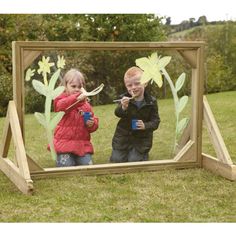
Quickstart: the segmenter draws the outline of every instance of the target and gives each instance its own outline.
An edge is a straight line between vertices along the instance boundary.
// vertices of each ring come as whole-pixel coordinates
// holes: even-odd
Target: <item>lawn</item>
[[[34,186],[35,190],[33,196],[25,196],[12,184],[4,174],[0,171],[0,222],[236,222],[236,184],[203,169],[187,169],[185,170],[166,170],[155,172],[145,172],[98,176],[80,176],[40,179],[34,180]],[[208,99],[233,161],[236,162],[236,147],[235,143],[236,137],[236,92],[227,92],[208,95]],[[173,103],[171,99],[159,100],[160,117],[162,121],[159,129],[155,132],[153,149],[150,154],[150,160],[168,159],[172,158],[172,152],[174,136]],[[113,114],[115,104],[102,106],[94,107],[95,114],[100,118],[100,128],[91,136],[95,147],[94,163],[107,163],[111,150],[111,139],[118,119]],[[54,162],[46,150],[46,142],[44,130],[38,124],[32,114],[25,116],[26,131],[26,149],[28,154],[44,167],[54,166]],[[214,155],[206,132],[204,130],[203,141],[203,151],[210,154]],[[2,135],[4,117],[0,121],[0,132]],[[189,108],[187,108],[184,115],[189,116]]]

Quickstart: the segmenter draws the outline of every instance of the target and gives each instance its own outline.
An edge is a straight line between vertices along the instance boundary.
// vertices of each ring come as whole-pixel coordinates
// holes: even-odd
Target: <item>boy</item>
[[[140,80],[143,72],[140,68],[136,67],[132,67],[127,70],[124,76],[124,83],[128,93],[123,94],[119,104],[115,110],[115,115],[120,118],[120,119],[117,125],[115,133],[112,140],[112,154],[109,160],[114,163],[123,162],[144,161],[148,160],[148,154],[152,146],[153,135],[153,131],[157,129],[159,125],[160,121],[158,112],[158,108],[156,99],[145,92],[145,88],[147,84],[141,84]],[[136,128],[132,130],[132,123],[136,123]]]

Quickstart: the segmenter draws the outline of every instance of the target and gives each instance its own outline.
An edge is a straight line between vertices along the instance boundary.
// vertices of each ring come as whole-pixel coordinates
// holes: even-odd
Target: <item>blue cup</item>
[[[83,117],[84,115],[84,119],[85,125],[86,123],[91,117],[91,112],[84,112]]]
[[[132,129],[135,130],[138,128],[137,125],[138,120],[136,119],[132,119]]]

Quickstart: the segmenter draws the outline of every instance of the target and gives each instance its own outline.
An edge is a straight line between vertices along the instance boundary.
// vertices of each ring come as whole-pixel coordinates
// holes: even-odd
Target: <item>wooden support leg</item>
[[[10,101],[8,106],[7,117],[4,130],[2,146],[1,147],[0,166],[0,170],[4,172],[13,183],[17,186],[19,190],[26,194],[31,194],[33,190],[33,182],[30,175],[29,168],[26,155],[25,150],[22,134],[18,117],[15,104],[13,101]],[[16,157],[17,165],[15,165],[12,161],[7,158],[8,151],[11,137],[10,134],[12,134],[12,138],[13,140],[15,153]],[[8,131],[11,130],[11,132]]]

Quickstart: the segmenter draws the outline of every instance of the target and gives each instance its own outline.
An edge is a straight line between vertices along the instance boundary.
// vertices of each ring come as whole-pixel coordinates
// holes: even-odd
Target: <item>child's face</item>
[[[145,84],[141,84],[140,79],[141,78],[136,76],[131,78],[126,78],[124,82],[125,82],[125,85],[128,92],[131,96],[133,96],[138,99],[139,98],[143,98],[144,93],[145,89]]]
[[[74,80],[69,81],[66,86],[66,91],[68,95],[69,93],[69,95],[77,93],[81,91],[81,83],[79,79],[72,79]]]

